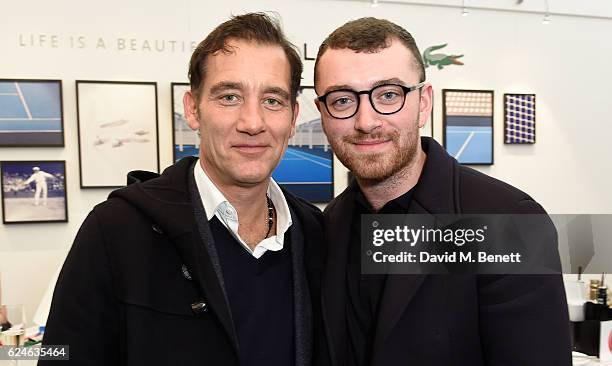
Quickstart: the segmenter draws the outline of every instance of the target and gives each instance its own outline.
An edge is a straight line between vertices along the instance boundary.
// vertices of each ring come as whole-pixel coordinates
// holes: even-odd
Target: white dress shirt
[[[194,168],[194,175],[199,193],[209,222],[215,215],[219,220],[229,231],[234,238],[250,253],[256,258],[260,258],[267,250],[276,251],[283,249],[285,233],[292,224],[289,208],[286,200],[278,184],[271,177],[267,192],[276,210],[276,234],[264,239],[257,244],[253,250],[244,242],[238,233],[238,229],[239,223],[236,209],[231,204],[222,193],[209,178],[198,160]],[[264,219],[262,216],[262,223]]]

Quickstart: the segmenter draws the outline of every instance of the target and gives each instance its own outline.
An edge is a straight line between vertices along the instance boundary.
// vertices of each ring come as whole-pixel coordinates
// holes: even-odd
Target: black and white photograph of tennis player
[[[3,221],[5,224],[12,223],[59,222],[68,221],[65,165],[65,161],[4,161],[1,163],[2,200]]]

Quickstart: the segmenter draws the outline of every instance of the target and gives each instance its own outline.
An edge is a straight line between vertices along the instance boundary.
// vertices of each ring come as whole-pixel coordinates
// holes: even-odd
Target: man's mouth
[[[365,152],[375,151],[385,147],[391,143],[391,139],[365,139],[361,140],[357,140],[352,142],[356,150],[360,151]]]
[[[249,154],[257,154],[262,152],[266,150],[269,146],[268,144],[256,143],[245,143],[241,144],[236,144],[232,146],[233,148],[242,153]]]

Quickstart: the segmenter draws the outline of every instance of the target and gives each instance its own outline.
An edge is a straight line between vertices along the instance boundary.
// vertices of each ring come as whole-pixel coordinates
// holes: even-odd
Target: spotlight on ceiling
[[[550,13],[549,1],[547,0],[545,0],[545,10],[544,14],[545,14],[542,20],[542,24],[546,25],[550,24],[551,20]]]
[[[371,0],[371,2],[370,6],[373,8],[375,8],[379,6],[379,0]]]
[[[466,1],[464,0],[462,0],[462,9],[461,16],[464,17],[468,16],[469,14],[469,12],[466,6]]]

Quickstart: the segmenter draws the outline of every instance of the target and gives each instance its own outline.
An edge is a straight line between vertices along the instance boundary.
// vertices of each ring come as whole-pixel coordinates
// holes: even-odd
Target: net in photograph
[[[531,144],[535,143],[536,129],[535,130],[536,112],[536,101],[535,94],[504,94],[504,142],[507,144]]]

